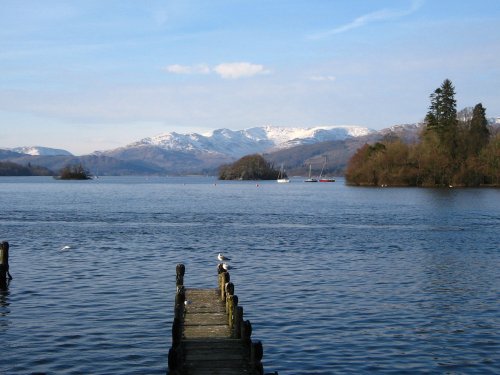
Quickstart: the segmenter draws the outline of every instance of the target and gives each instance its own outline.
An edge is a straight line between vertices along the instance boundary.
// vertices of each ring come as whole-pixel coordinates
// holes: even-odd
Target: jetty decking
[[[263,351],[261,341],[251,341],[252,328],[249,321],[243,321],[243,308],[238,305],[238,298],[234,293],[234,286],[230,281],[229,273],[223,268],[221,263],[218,267],[218,288],[208,289],[184,288],[185,265],[179,264],[176,269],[177,273],[177,291],[175,299],[175,314],[172,329],[172,344],[168,357],[168,375],[203,375],[264,374],[262,363]]]

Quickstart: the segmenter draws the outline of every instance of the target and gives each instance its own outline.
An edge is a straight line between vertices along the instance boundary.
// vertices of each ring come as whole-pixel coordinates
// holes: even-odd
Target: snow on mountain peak
[[[21,147],[17,147],[10,150],[18,153],[30,155],[35,156],[72,156],[72,154],[66,150],[49,148],[45,147],[37,146],[25,146]]]
[[[128,147],[155,146],[168,150],[192,152],[206,152],[224,154],[236,157],[240,157],[246,154],[263,152],[274,149],[290,148],[297,145],[336,140],[343,140],[350,137],[356,137],[366,135],[374,131],[364,127],[354,126],[320,126],[308,128],[294,128],[269,126],[255,127],[237,131],[226,129],[217,129],[206,135],[202,135],[197,133],[183,134],[172,132],[142,139],[127,146]]]

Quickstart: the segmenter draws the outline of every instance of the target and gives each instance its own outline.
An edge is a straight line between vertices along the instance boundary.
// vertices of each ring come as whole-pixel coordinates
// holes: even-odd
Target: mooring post
[[[220,297],[222,301],[225,301],[225,286],[230,280],[230,276],[228,272],[226,271],[219,274],[219,281]]]
[[[218,275],[219,274],[223,273],[221,272],[226,272],[226,270],[224,268],[222,263],[219,263],[217,266]]]
[[[248,320],[247,320],[243,322],[241,326],[241,339],[244,341],[249,342],[251,341],[252,327],[251,322]]]
[[[182,338],[182,324],[180,319],[174,318],[174,320],[172,326],[172,345],[173,347],[177,347],[180,343]]]
[[[234,295],[234,284],[231,282],[229,282],[225,284],[225,293],[223,301],[227,302],[226,303],[226,313],[229,313],[228,299],[230,295],[231,296]]]
[[[243,307],[239,306],[236,306],[234,313],[233,324],[232,338],[242,339],[241,338],[241,333],[243,318]]]
[[[177,264],[176,269],[176,286],[184,285],[183,280],[184,280],[185,268],[184,264]]]
[[[3,241],[0,245],[0,289],[6,289],[7,285],[7,275],[9,275],[9,264],[8,260],[9,254],[9,244],[7,241]]]
[[[171,375],[176,374],[182,363],[182,348],[181,344],[182,336],[182,324],[180,319],[174,317],[172,328],[172,345],[169,351],[168,356],[168,370],[167,374]]]
[[[186,300],[185,295],[185,289],[183,285],[177,287],[177,290],[175,298],[174,317],[180,320],[182,320],[184,315],[185,303]]]
[[[232,295],[228,297],[228,321],[231,332],[233,332],[234,326],[235,311],[238,305],[238,298],[236,295]]]
[[[251,351],[250,355],[251,363],[254,368],[259,374],[263,374],[263,367],[262,363],[263,353],[263,347],[261,341],[255,341],[251,343]]]

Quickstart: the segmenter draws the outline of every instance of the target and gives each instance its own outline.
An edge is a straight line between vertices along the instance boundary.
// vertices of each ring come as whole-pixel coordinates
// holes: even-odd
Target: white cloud
[[[331,82],[336,80],[336,78],[335,76],[327,75],[315,75],[308,78],[313,81],[329,81]]]
[[[409,9],[401,10],[384,9],[363,15],[344,25],[322,32],[310,36],[310,39],[320,39],[345,32],[357,28],[361,27],[373,22],[388,20],[407,16],[417,11],[423,4],[424,0],[413,0]]]
[[[265,69],[263,65],[249,63],[247,62],[235,62],[233,63],[223,63],[218,65],[214,67],[214,71],[224,79],[235,79],[245,77],[249,77],[261,74],[266,74],[270,72]]]
[[[206,64],[186,65],[175,64],[166,66],[164,70],[173,74],[183,74],[187,75],[192,74],[206,74],[215,73],[224,79],[235,79],[247,77],[250,77],[261,74],[268,74],[269,70],[265,69],[263,65],[246,62],[235,62],[231,63],[221,63],[212,68]]]
[[[175,74],[209,74],[211,70],[209,66],[205,64],[189,65],[184,65],[174,64],[172,65],[168,65],[165,69],[167,72]]]

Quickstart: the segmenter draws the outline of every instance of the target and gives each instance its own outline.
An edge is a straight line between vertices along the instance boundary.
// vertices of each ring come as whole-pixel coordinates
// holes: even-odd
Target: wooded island
[[[430,95],[431,103],[425,119],[425,126],[416,144],[406,144],[397,139],[390,139],[371,145],[366,144],[350,159],[345,174],[347,183],[352,185],[379,186],[500,186],[500,134],[491,134],[486,116],[486,111],[481,102],[472,108],[466,108],[457,113],[454,86],[448,79]]]
[[[219,180],[273,180],[277,179],[279,172],[274,168],[272,164],[265,160],[263,156],[258,154],[244,156],[233,164],[223,165],[219,170]]]

